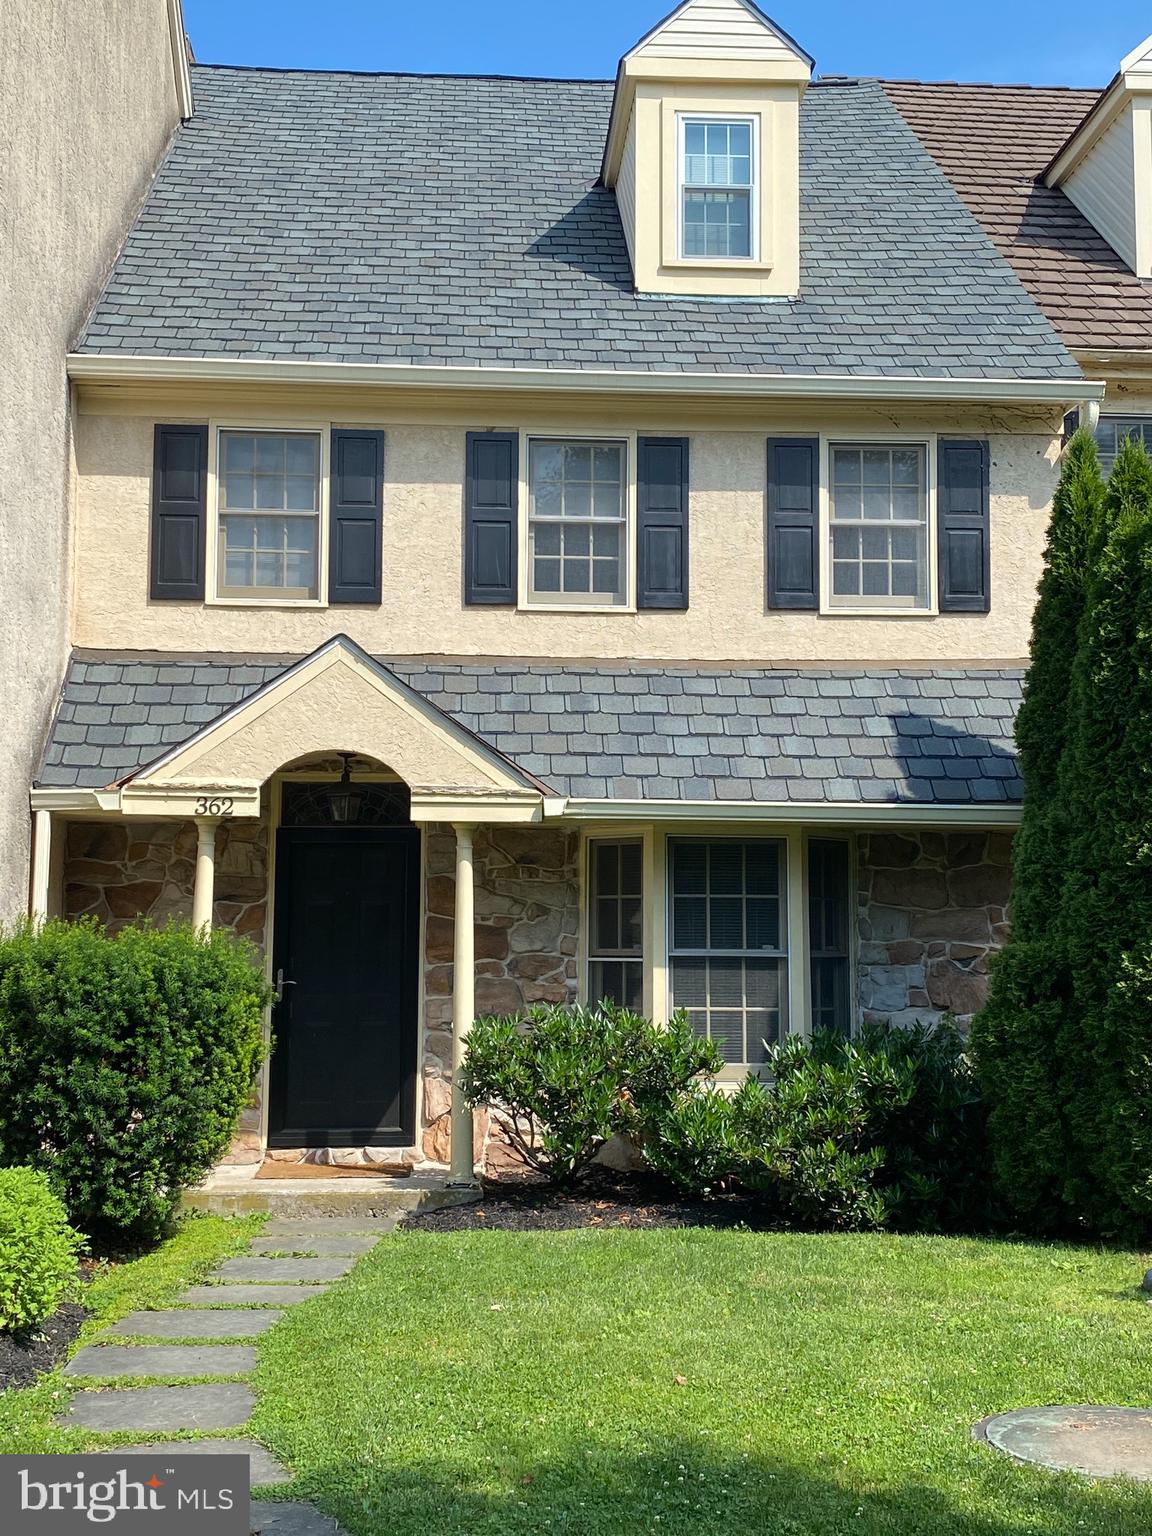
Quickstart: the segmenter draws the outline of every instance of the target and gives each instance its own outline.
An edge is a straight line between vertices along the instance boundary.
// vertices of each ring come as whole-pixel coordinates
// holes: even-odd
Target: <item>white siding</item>
[[[720,57],[765,60],[786,60],[798,57],[793,49],[740,0],[693,0],[675,15],[650,39],[635,50],[636,56],[689,57]]]
[[[1132,107],[1127,105],[1117,120],[1092,147],[1077,167],[1063,182],[1063,190],[1123,260],[1135,271],[1137,262],[1136,215]]]
[[[635,270],[635,253],[634,246],[636,187],[636,119],[634,109],[629,120],[621,162],[616,183],[616,196],[630,258]]]

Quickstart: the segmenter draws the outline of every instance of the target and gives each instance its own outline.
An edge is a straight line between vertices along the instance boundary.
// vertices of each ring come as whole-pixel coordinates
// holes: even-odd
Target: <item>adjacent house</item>
[[[659,1017],[683,1008],[739,1077],[788,1032],[976,1011],[1006,922],[1011,834],[1020,814],[1012,729],[1066,416],[1098,420],[1106,441],[1152,422],[1147,232],[1152,86],[1139,49],[1104,94],[815,78],[810,56],[748,0],[687,0],[635,44],[609,82],[193,68],[195,111],[179,130],[68,364],[77,399],[71,660],[32,792],[36,826],[34,910],[121,920],[176,913],[234,928],[262,944],[278,990],[271,1064],[232,1156],[311,1148],[315,1158],[445,1163],[472,1177],[471,1126],[450,1085],[473,1015],[549,1001],[614,998]]]
[[[0,923],[28,911],[30,840],[28,794],[67,661],[70,629],[71,515],[76,473],[74,404],[66,369],[67,353],[94,302],[177,123],[192,110],[180,0],[116,0],[115,5],[61,5],[48,0],[26,0],[4,7],[0,36],[0,364],[0,652],[4,659],[4,723],[0,738]]]

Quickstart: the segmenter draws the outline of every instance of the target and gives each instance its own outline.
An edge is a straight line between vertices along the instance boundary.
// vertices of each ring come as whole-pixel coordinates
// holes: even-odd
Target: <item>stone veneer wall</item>
[[[68,918],[93,915],[115,931],[139,916],[161,923],[170,918],[190,919],[197,839],[194,822],[125,820],[117,822],[73,822],[67,826],[63,872],[63,915]],[[263,947],[267,908],[267,829],[263,820],[238,819],[220,824],[216,847],[214,923],[251,939],[259,947]]]
[[[67,826],[63,872],[63,915],[68,918],[96,916],[113,932],[139,916],[161,923],[172,917],[190,919],[197,835],[194,822],[126,820],[115,822],[73,822]],[[218,829],[216,847],[214,925],[232,929],[263,949],[267,917],[268,833],[264,818],[224,821]],[[242,1115],[225,1163],[249,1163],[261,1159],[261,1102],[258,1087]]]
[[[492,826],[477,829],[474,847],[475,887],[476,1013],[511,1013],[537,1002],[573,1002],[577,994],[577,948],[579,924],[579,840],[577,832],[540,827]],[[423,1153],[433,1161],[444,1162],[448,1158],[450,1090],[455,878],[455,838],[450,828],[429,827],[426,846],[425,1004],[423,1054]]]
[[[933,1022],[949,1011],[965,1026],[987,999],[989,959],[1004,944],[1008,930],[1006,914],[1010,885],[1011,835],[997,833],[924,831],[862,835],[858,845],[859,1003],[863,1018],[906,1024],[919,1019]]]

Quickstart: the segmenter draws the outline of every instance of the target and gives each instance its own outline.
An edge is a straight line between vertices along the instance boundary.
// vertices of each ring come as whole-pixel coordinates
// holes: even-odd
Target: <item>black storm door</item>
[[[277,852],[274,969],[282,979],[282,997],[273,1014],[274,1045],[270,1079],[269,1144],[274,1147],[302,1146],[411,1145],[414,1135],[419,929],[419,831],[414,828],[284,827],[278,833]]]

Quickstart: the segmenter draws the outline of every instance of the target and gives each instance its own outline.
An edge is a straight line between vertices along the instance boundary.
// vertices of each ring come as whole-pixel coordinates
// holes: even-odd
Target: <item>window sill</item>
[[[325,609],[330,605],[326,601],[317,599],[242,598],[237,597],[206,597],[205,606],[219,608]]]
[[[939,616],[939,610],[935,608],[870,608],[844,607],[825,605],[819,611],[819,616],[829,618],[858,618],[912,620],[932,619]]]
[[[618,604],[573,604],[530,602],[521,602],[516,609],[521,613],[546,613],[576,615],[628,615],[637,613],[635,606]]]
[[[697,271],[713,271],[729,273],[743,273],[747,272],[764,273],[772,271],[774,266],[773,261],[760,258],[739,258],[666,256],[660,266],[671,269]]]

